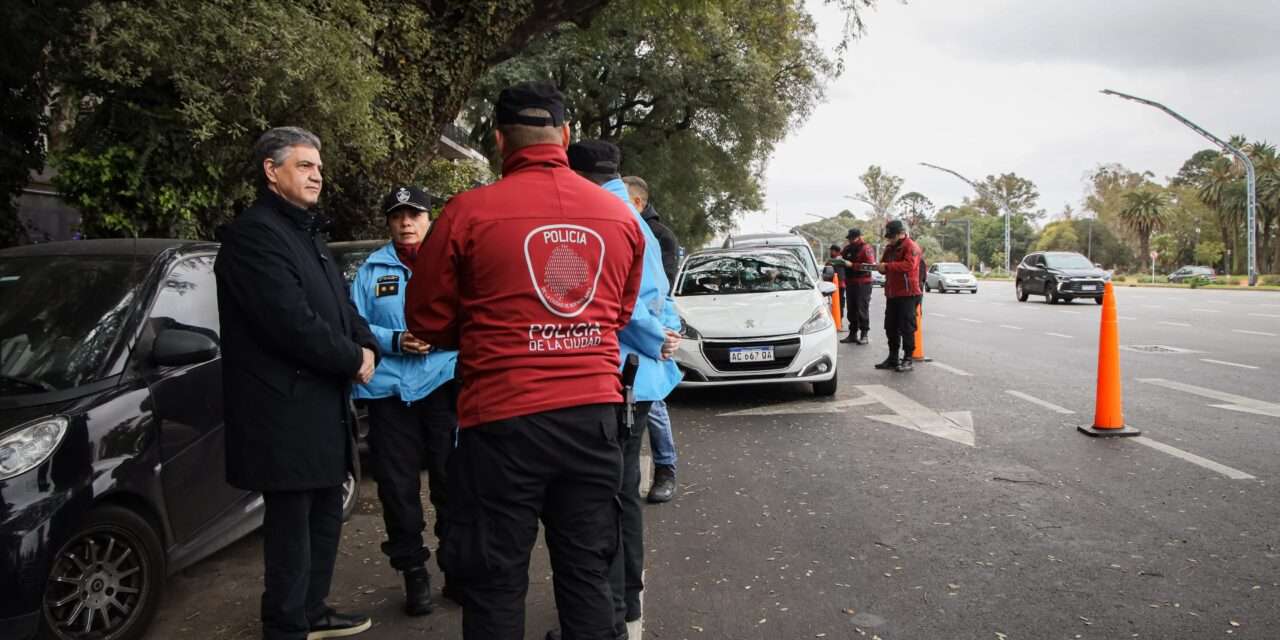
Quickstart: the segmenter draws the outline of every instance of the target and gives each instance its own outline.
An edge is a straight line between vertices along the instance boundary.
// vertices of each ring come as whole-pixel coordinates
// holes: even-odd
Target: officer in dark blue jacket
[[[361,316],[366,319],[383,356],[370,382],[355,386],[355,397],[367,401],[370,425],[368,438],[374,477],[377,483],[388,539],[382,546],[393,568],[404,574],[406,595],[405,612],[416,617],[432,612],[430,577],[426,564],[430,556],[423,539],[425,524],[420,496],[422,468],[427,469],[431,502],[436,511],[435,536],[441,542],[447,529],[445,468],[457,426],[455,371],[457,351],[434,349],[406,332],[405,296],[416,254],[430,226],[428,194],[413,186],[396,186],[381,203],[392,241],[371,254],[355,277],[349,294]],[[446,583],[445,597],[457,598]]]

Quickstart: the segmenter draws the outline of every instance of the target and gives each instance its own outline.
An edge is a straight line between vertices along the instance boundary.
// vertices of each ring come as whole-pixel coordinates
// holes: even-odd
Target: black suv
[[[1024,303],[1030,295],[1044,295],[1047,303],[1054,304],[1060,301],[1069,302],[1076,298],[1091,298],[1098,304],[1102,304],[1105,284],[1110,278],[1110,274],[1099,266],[1092,263],[1084,256],[1075,252],[1046,251],[1029,253],[1017,267],[1015,284],[1017,299]]]
[[[132,640],[142,636],[159,603],[165,576],[181,570],[259,527],[262,519],[262,497],[225,483],[219,320],[213,270],[218,244],[169,240],[126,239],[51,243],[0,250],[0,479],[0,638],[22,640],[36,636],[61,640]],[[344,484],[344,512],[348,514],[356,499],[357,470]]]

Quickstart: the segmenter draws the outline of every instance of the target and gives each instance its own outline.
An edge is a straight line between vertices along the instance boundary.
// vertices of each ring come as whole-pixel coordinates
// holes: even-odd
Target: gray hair
[[[646,181],[638,176],[626,176],[621,179],[626,185],[631,196],[639,198],[648,204],[650,197],[649,187]]]
[[[321,142],[317,135],[299,127],[288,126],[272,128],[261,135],[255,144],[253,149],[254,163],[253,171],[264,185],[266,180],[262,167],[265,160],[270,159],[272,164],[279,165],[284,163],[294,146],[307,146],[321,151]]]

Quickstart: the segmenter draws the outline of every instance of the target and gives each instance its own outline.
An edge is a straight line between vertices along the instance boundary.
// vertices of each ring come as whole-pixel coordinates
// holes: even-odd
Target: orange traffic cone
[[[922,303],[916,305],[916,317],[915,344],[911,359],[917,362],[930,362],[933,360],[925,356],[924,349],[923,326]]]
[[[832,306],[831,310],[837,332],[841,331],[842,325],[842,319],[840,293],[840,279],[838,274],[833,276],[833,283],[835,286],[835,291],[831,297],[832,301]]]
[[[1109,281],[1105,285],[1100,332],[1095,416],[1093,427],[1078,426],[1079,430],[1087,435],[1097,437],[1119,437],[1140,435],[1140,431],[1124,425],[1122,402],[1122,389],[1119,353],[1119,340],[1116,305],[1113,286]]]

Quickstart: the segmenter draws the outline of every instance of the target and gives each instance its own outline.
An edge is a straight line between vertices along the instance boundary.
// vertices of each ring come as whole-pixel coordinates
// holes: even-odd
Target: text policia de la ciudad
[[[525,251],[532,282],[546,309],[566,321],[530,323],[528,327],[529,352],[568,351],[600,346],[603,341],[603,330],[599,322],[576,322],[572,320],[592,303],[603,263],[604,245],[602,238],[592,229],[570,224],[558,224],[538,227],[526,236]]]

